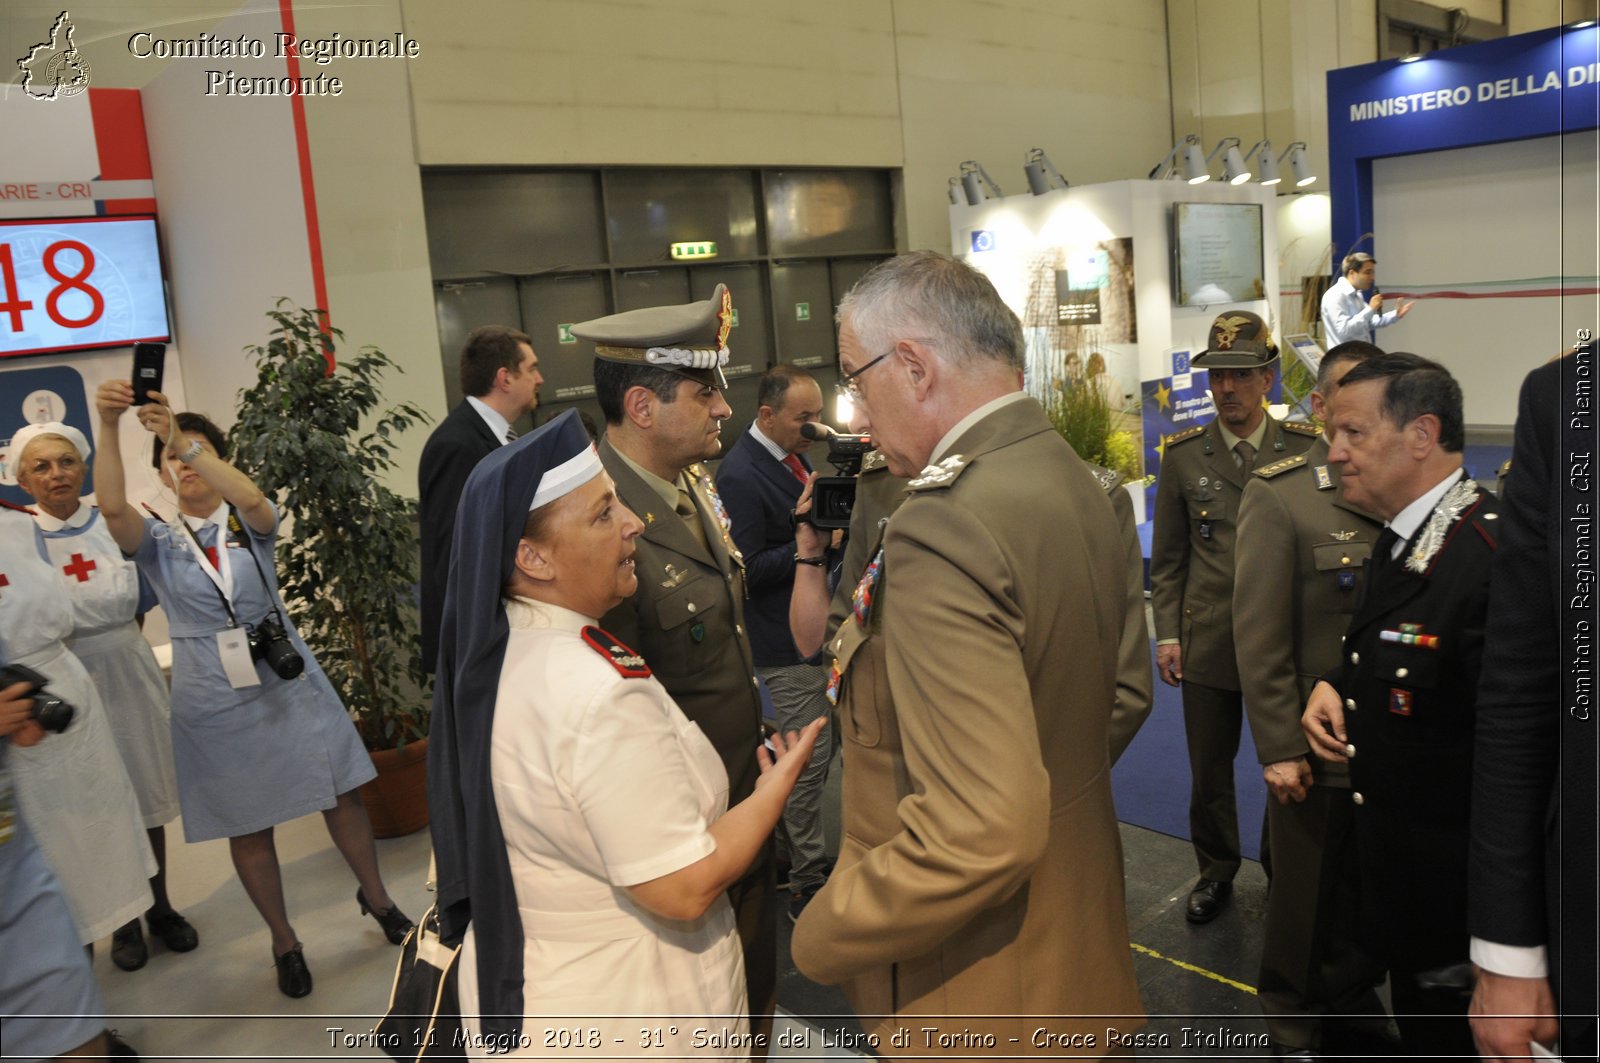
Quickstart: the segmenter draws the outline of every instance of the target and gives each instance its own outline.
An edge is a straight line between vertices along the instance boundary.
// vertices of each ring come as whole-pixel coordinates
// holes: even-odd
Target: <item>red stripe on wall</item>
[[[140,94],[136,89],[89,89],[90,112],[96,147],[99,180],[150,180],[152,172]],[[103,201],[99,212],[109,215],[155,213],[154,199]]]
[[[139,91],[130,89],[90,89],[90,110],[97,150],[100,180],[152,179],[152,172]]]
[[[312,167],[303,97],[297,94],[289,97],[295,133],[316,307],[325,311],[324,324],[331,323]],[[282,30],[297,37],[292,10],[292,0],[279,0]],[[297,56],[291,53],[286,58],[289,78],[296,79],[300,76]],[[331,369],[333,359],[331,349],[328,355]]]

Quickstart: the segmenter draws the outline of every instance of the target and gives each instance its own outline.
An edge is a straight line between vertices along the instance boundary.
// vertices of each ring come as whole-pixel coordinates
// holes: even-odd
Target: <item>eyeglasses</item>
[[[836,384],[836,390],[839,395],[854,402],[859,400],[860,392],[857,379],[868,370],[895,353],[895,349],[891,349],[871,360],[853,372],[843,374]]]

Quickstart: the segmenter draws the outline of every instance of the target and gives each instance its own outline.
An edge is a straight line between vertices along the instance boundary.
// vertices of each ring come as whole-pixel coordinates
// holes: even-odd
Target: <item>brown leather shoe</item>
[[[1201,878],[1190,894],[1187,902],[1186,917],[1190,923],[1199,924],[1208,923],[1217,917],[1226,905],[1231,895],[1232,882],[1220,882]]]

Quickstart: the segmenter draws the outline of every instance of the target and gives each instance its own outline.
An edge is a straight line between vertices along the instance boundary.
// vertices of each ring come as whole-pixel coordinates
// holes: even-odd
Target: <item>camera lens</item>
[[[75,715],[74,705],[52,695],[41,693],[35,696],[34,719],[47,731],[58,734],[64,732],[71,724]]]

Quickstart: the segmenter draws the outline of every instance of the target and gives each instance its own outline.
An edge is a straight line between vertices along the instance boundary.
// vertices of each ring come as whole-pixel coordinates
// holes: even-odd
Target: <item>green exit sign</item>
[[[575,323],[557,323],[558,335],[558,343],[563,345],[570,344],[574,344],[578,341],[571,331]]]
[[[700,260],[716,258],[718,252],[716,243],[711,241],[692,241],[688,242],[675,242],[670,245],[670,252],[672,260]]]

